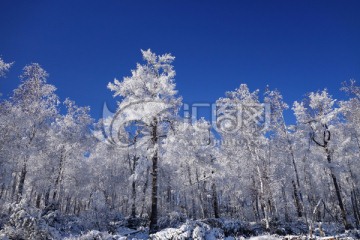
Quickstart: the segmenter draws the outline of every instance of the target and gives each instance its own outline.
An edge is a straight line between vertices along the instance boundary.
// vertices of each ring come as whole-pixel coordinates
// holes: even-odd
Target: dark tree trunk
[[[37,194],[36,203],[36,207],[39,208],[40,208],[41,200],[41,194]]]
[[[298,192],[297,187],[294,181],[292,181],[292,183],[294,191],[294,199],[297,212],[297,216],[300,217],[302,217],[302,206],[300,201]]]
[[[285,134],[288,145],[291,158],[293,167],[294,169],[296,181],[296,185],[294,185],[294,180],[293,183],[294,193],[296,209],[297,209],[297,213],[298,217],[302,217],[304,208],[303,207],[303,200],[301,191],[300,180],[296,162],[295,159],[293,147],[286,128],[285,121],[283,120],[284,121],[283,130]]]
[[[357,228],[358,226],[359,228],[360,222],[360,217],[358,205],[357,200],[356,193],[354,189],[352,192],[351,190],[351,199],[353,210],[355,220]]]
[[[13,179],[12,189],[11,194],[11,198],[14,202],[14,198],[18,197],[17,196],[16,190],[17,184],[17,175],[16,173]]]
[[[5,189],[5,184],[3,183],[1,187],[0,195],[0,199],[4,198],[3,197],[3,196]]]
[[[214,182],[212,185],[212,196],[213,204],[214,214],[215,218],[219,218],[220,217],[219,215],[219,211],[218,202],[217,195],[216,186]]]
[[[157,182],[157,170],[158,172],[157,166],[158,156],[156,151],[152,159],[153,166],[152,167],[152,184],[151,203],[151,207],[150,226],[150,232],[153,233],[157,231],[157,193],[158,189]]]
[[[290,148],[292,159],[292,161],[295,173],[296,181],[296,185],[294,181],[292,181],[294,190],[294,195],[296,203],[297,213],[298,217],[302,217],[303,215],[303,201],[300,184],[299,176],[296,163],[295,160],[294,154],[291,145]],[[289,144],[291,144],[290,142]]]
[[[260,221],[261,220],[259,208],[258,196],[258,192],[256,184],[254,177],[255,176],[251,176],[252,181],[253,185],[253,190],[252,188],[253,194],[253,208],[254,214],[256,221]]]
[[[155,118],[152,128],[152,141],[153,147],[155,147],[156,148],[153,156],[152,157],[152,182],[151,203],[151,207],[150,224],[149,228],[150,233],[155,233],[158,229],[157,223],[158,217],[158,209],[157,211],[158,205],[158,200],[157,202],[158,196],[157,197],[158,187],[157,180],[158,176],[158,148],[157,144],[158,142],[157,125],[157,121]]]
[[[44,201],[45,207],[49,205],[50,193],[50,187],[49,187],[45,194],[44,199]]]
[[[136,217],[136,183],[134,179],[132,181],[132,202],[131,213],[131,217],[134,218]]]
[[[16,202],[20,202],[22,198],[24,189],[25,180],[27,172],[27,164],[28,158],[26,155],[23,164],[23,166],[21,172],[19,181],[18,190],[16,198]],[[34,129],[33,133],[32,131],[32,136],[31,136],[28,144],[27,147],[27,149],[30,145],[35,136],[36,130]]]
[[[256,221],[260,221],[261,219],[259,209],[258,195],[256,194],[254,197],[253,204],[253,208],[254,214]]]
[[[138,159],[140,158],[138,157],[136,155],[132,157],[132,161],[131,163],[131,158],[129,155],[129,166],[132,177],[133,176],[132,180],[131,197],[132,201],[131,210],[131,217],[134,218],[136,217],[136,186],[135,173]]]
[[[324,149],[326,154],[326,158],[329,164],[330,173],[333,183],[335,189],[335,193],[338,201],[338,205],[340,209],[341,213],[342,220],[345,228],[347,230],[352,228],[351,224],[347,221],[347,217],[345,208],[342,199],[339,185],[331,164],[332,160],[330,151],[328,147],[328,144],[331,138],[331,134],[326,124],[321,125],[324,129],[322,139],[323,137],[322,142],[319,142],[319,141],[315,139],[315,132],[312,133],[311,138],[318,146],[323,148]]]
[[[192,184],[193,186],[191,175],[191,170],[189,164],[187,167],[188,171],[189,185],[190,185],[191,193],[191,200],[192,204],[191,209],[192,207],[191,213],[191,217],[194,219],[196,219],[196,214],[195,199],[193,187]]]
[[[68,196],[66,199],[65,212],[67,215],[70,211],[71,205],[71,197]]]
[[[25,180],[27,172],[27,162],[25,159],[25,161],[22,168],[19,181],[18,190],[17,198],[17,202],[20,202],[23,194]]]
[[[147,188],[148,190],[149,178],[149,174],[150,168],[148,165],[146,173],[146,179],[143,190],[142,202],[141,213],[140,211],[140,216],[143,216],[145,208],[146,194]]]
[[[338,202],[341,212],[341,214],[344,226],[345,226],[345,229],[351,229],[351,225],[348,223],[347,218],[345,207],[344,207],[341,195],[340,188],[338,184],[337,179],[335,175],[331,166],[330,167],[330,171],[331,177],[333,181],[334,187],[335,189]],[[330,165],[331,163],[331,158],[330,153],[327,147],[325,149],[327,156],[327,160]]]

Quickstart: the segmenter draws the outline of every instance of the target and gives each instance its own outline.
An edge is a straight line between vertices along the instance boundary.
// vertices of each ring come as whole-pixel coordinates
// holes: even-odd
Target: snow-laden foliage
[[[4,227],[0,232],[0,236],[6,237],[10,239],[60,239],[61,237],[57,229],[55,228],[54,223],[56,219],[58,212],[48,211],[41,212],[36,209],[31,209],[25,201],[23,201],[18,204],[13,204],[11,207],[9,220]]]
[[[335,100],[327,90],[309,92],[305,98],[294,102],[292,108],[297,123],[288,126],[283,112],[289,108],[281,93],[268,87],[263,92],[243,84],[218,99],[213,109],[218,115],[216,121],[181,115],[181,99],[177,92],[175,82],[174,57],[170,54],[159,55],[147,50],[142,52],[143,62],[137,64],[131,75],[107,84],[119,102],[115,114],[104,114],[104,118],[96,121],[91,118],[88,107],[79,106],[70,99],[58,99],[55,86],[48,82],[48,73],[37,63],[26,65],[20,78],[21,82],[11,97],[0,101],[0,235],[2,239],[123,239],[130,238],[149,239],[225,239],[258,237],[268,239],[286,235],[301,235],[301,238],[331,236],[359,238],[360,216],[360,161],[360,88],[353,79],[343,85],[342,90],[349,94],[348,98]],[[0,59],[0,76],[12,66]]]
[[[8,63],[4,62],[2,58],[0,58],[0,77],[4,77],[7,71],[10,69],[13,64],[14,63]]]

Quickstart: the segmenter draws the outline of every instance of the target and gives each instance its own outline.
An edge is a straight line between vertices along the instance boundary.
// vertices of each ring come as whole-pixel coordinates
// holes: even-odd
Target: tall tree
[[[39,151],[38,147],[42,147],[42,144],[35,144],[43,140],[51,122],[58,113],[57,104],[58,106],[58,98],[55,92],[56,89],[53,85],[47,84],[46,79],[48,75],[44,69],[43,70],[39,64],[34,63],[25,67],[24,72],[21,77],[23,81],[18,88],[14,90],[14,94],[12,98],[14,106],[13,110],[18,112],[18,116],[21,117],[22,124],[19,133],[22,138],[22,148],[23,152],[22,155],[23,159],[18,183],[17,200],[19,201],[23,194],[25,181],[27,173],[27,164],[32,151]]]
[[[217,198],[215,165],[216,155],[215,138],[211,132],[211,124],[202,118],[191,123],[187,122],[178,122],[175,126],[175,131],[170,134],[166,141],[166,151],[163,162],[168,166],[168,171],[167,175],[169,179],[167,189],[168,194],[167,198],[169,203],[174,195],[181,196],[181,203],[176,205],[184,206],[185,211],[189,217],[196,218],[200,215],[203,219],[212,215],[208,210],[209,208],[205,198],[210,194],[214,195],[212,206],[213,211],[213,216],[218,217],[219,211]],[[208,188],[209,183],[214,186],[211,190]],[[171,210],[179,211],[177,208]]]
[[[351,80],[348,82],[344,82],[341,89],[350,95],[350,99],[340,102],[340,106],[341,112],[346,120],[345,125],[344,133],[348,133],[346,134],[347,140],[343,141],[341,145],[344,149],[343,149],[345,160],[346,158],[347,167],[350,177],[351,195],[351,199],[353,211],[357,226],[360,226],[360,211],[358,206],[359,204],[359,186],[358,188],[359,180],[358,178],[359,174],[357,163],[360,156],[360,92],[360,88],[357,84],[355,80]]]
[[[344,226],[347,229],[351,227],[348,221],[345,206],[342,197],[339,183],[332,161],[333,163],[332,155],[333,149],[331,149],[330,141],[332,140],[332,132],[339,119],[338,117],[339,109],[334,107],[336,100],[331,98],[326,89],[320,92],[312,92],[308,94],[308,98],[301,103],[295,102],[293,108],[296,117],[299,124],[303,124],[308,125],[309,135],[313,143],[318,147],[322,149],[329,166],[330,173],[341,214]]]
[[[142,50],[143,59],[145,60],[145,64],[137,64],[136,70],[132,70],[132,77],[125,77],[121,82],[115,79],[114,83],[109,83],[108,88],[115,92],[114,96],[119,96],[123,98],[119,104],[117,113],[120,121],[119,125],[132,122],[147,140],[148,150],[148,157],[152,163],[152,184],[151,203],[150,226],[150,231],[153,232],[157,230],[158,209],[158,162],[160,155],[161,138],[165,136],[177,114],[181,99],[176,97],[177,92],[175,88],[174,78],[175,74],[172,64],[174,57],[169,54],[159,55],[153,54],[150,49],[145,51]]]
[[[66,107],[67,111],[66,115],[58,117],[52,127],[52,141],[51,146],[55,154],[54,158],[58,160],[55,164],[54,170],[52,174],[56,177],[53,180],[53,193],[52,198],[55,202],[62,192],[62,183],[66,173],[67,166],[69,159],[75,159],[86,154],[94,144],[94,139],[91,134],[90,129],[93,121],[89,114],[90,108],[88,107],[78,107],[73,100],[67,99],[63,102]]]
[[[253,173],[251,177],[257,186],[256,195],[256,202],[260,201],[260,207],[263,213],[264,219],[266,224],[266,228],[269,229],[272,198],[270,188],[269,167],[266,154],[267,154],[268,139],[264,135],[265,131],[263,131],[265,126],[258,121],[261,117],[265,121],[265,110],[261,104],[258,96],[259,90],[251,92],[246,84],[241,84],[239,88],[234,91],[227,92],[225,98],[221,98],[217,101],[217,105],[220,106],[217,118],[222,121],[218,121],[218,127],[222,132],[223,139],[229,139],[226,141],[231,141],[231,139],[237,139],[237,142],[242,142],[242,152],[248,155],[248,159],[250,160]],[[229,116],[229,113],[237,113],[238,111],[240,113],[235,120],[234,116]],[[232,148],[238,148],[239,146],[233,144]],[[230,125],[226,123],[233,119]]]
[[[279,151],[283,154],[290,159],[292,167],[294,171],[295,180],[293,179],[290,181],[293,188],[294,198],[298,218],[303,216],[303,204],[299,173],[298,168],[295,157],[295,153],[293,147],[293,142],[291,138],[291,133],[286,125],[285,120],[283,115],[283,111],[287,109],[288,105],[284,102],[281,93],[277,90],[273,90],[267,89],[265,92],[265,97],[264,102],[269,104],[271,117],[270,122],[270,138],[272,142],[277,146]],[[285,152],[281,150],[285,148]],[[278,159],[282,157],[277,156]]]

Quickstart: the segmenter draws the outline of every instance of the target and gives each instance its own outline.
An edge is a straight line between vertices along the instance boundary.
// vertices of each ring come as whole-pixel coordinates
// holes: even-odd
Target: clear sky
[[[219,1],[189,0],[143,1],[132,0],[102,1],[32,1],[0,0],[0,54],[5,61],[16,61],[8,77],[0,81],[0,91],[7,97],[19,83],[18,76],[26,63],[39,62],[50,74],[49,83],[54,84],[61,99],[68,97],[76,101],[81,106],[90,105],[93,118],[101,118],[104,100],[115,110],[115,102],[106,86],[108,82],[130,75],[130,71],[141,58],[140,49],[150,49],[159,54],[170,52],[177,57],[175,63],[177,88],[185,103],[204,102],[213,102],[227,91],[236,89],[241,83],[247,83],[252,90],[258,89],[263,90],[267,84],[281,91],[290,106],[294,100],[301,100],[305,93],[322,89],[326,86],[336,98],[344,97],[338,91],[342,82],[351,78],[360,80],[360,1],[303,0],[271,1],[233,1],[227,0]],[[290,123],[293,119],[287,112],[287,118]]]

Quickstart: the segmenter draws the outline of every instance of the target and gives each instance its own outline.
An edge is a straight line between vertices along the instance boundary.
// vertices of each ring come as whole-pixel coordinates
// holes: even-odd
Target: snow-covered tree
[[[167,193],[168,204],[174,207],[169,209],[173,211],[181,212],[192,218],[202,217],[203,218],[212,216],[219,217],[219,211],[216,188],[217,180],[217,171],[214,170],[217,168],[217,155],[214,136],[211,132],[211,124],[202,118],[192,123],[185,121],[187,120],[177,122],[175,129],[166,140],[164,160],[162,165],[168,169],[168,173],[164,173],[164,180],[168,185],[162,187]],[[210,204],[208,195],[213,196]],[[176,199],[174,204],[172,199]]]
[[[73,177],[70,171],[74,168],[74,163],[79,160],[83,159],[86,154],[91,150],[95,140],[92,135],[90,129],[93,121],[89,114],[90,108],[88,107],[78,107],[73,100],[67,99],[63,102],[67,110],[66,114],[57,118],[55,123],[52,127],[53,133],[53,137],[51,140],[51,147],[56,155],[52,157],[56,159],[55,166],[52,167],[53,171],[51,171],[54,177],[51,180],[53,191],[51,200],[59,202],[64,194],[64,183],[69,182],[69,178]]]
[[[322,92],[312,92],[308,94],[308,98],[301,102],[295,102],[293,108],[293,109],[299,125],[307,125],[310,138],[314,144],[323,150],[324,156],[327,160],[329,169],[338,203],[341,212],[341,216],[346,229],[351,227],[348,221],[345,207],[339,184],[338,177],[334,168],[333,159],[334,146],[331,145],[331,141],[334,137],[332,135],[339,124],[339,109],[335,107],[336,100],[330,96],[325,88]]]
[[[342,90],[349,94],[349,98],[342,101],[334,100],[327,90],[309,93],[304,100],[292,104],[297,122],[293,125],[287,126],[283,113],[288,107],[279,91],[267,88],[262,99],[259,90],[251,91],[245,83],[218,100],[213,110],[217,121],[210,122],[203,118],[182,118],[178,112],[182,101],[175,89],[175,72],[172,65],[174,57],[169,54],[157,55],[148,50],[142,52],[144,62],[136,65],[136,69],[131,71],[131,76],[109,83],[108,87],[119,99],[117,113],[93,123],[88,107],[77,106],[74,101],[66,99],[61,106],[53,85],[47,83],[47,73],[38,63],[25,66],[20,85],[15,89],[12,98],[0,100],[0,238],[60,238],[59,232],[76,229],[80,232],[93,229],[109,232],[116,231],[120,225],[140,230],[150,222],[150,232],[156,232],[159,228],[180,227],[154,234],[153,238],[183,234],[188,237],[217,236],[222,239],[227,235],[236,234],[251,226],[253,232],[267,230],[286,231],[291,224],[306,226],[313,230],[315,222],[338,222],[348,229],[353,225],[360,228],[360,163],[360,88],[354,80],[344,84]],[[0,75],[4,75],[11,65],[0,60]],[[111,236],[94,230],[85,236]],[[254,221],[260,224],[250,224],[239,221]],[[226,218],[235,218],[239,220],[230,221]]]
[[[57,115],[58,111],[57,107],[58,103],[58,98],[55,92],[56,89],[53,85],[47,84],[46,79],[48,75],[44,69],[43,70],[39,64],[34,63],[25,67],[21,78],[23,81],[18,88],[14,90],[14,94],[12,98],[13,105],[13,109],[21,120],[21,124],[18,130],[21,140],[20,146],[21,150],[21,154],[18,156],[23,159],[20,163],[21,170],[18,181],[17,199],[20,200],[23,194],[26,177],[28,170],[28,162],[33,151],[40,151],[43,146],[42,142],[46,139],[47,133],[51,123]]]
[[[357,159],[359,158],[360,154],[360,131],[359,133],[360,125],[360,87],[357,85],[355,80],[349,80],[351,81],[343,83],[342,90],[349,94],[350,99],[340,102],[340,110],[343,116],[346,121],[342,129],[347,138],[346,138],[341,142],[340,146],[342,149],[342,157],[344,157],[344,162],[346,162],[346,168],[349,174],[349,180],[348,184],[352,187],[350,187],[351,202],[354,216],[357,226],[360,226],[360,213],[358,205],[359,193],[358,185],[360,180],[358,176],[360,173]]]
[[[153,53],[149,50],[141,51],[146,64],[137,64],[136,70],[132,70],[132,77],[125,77],[121,82],[115,79],[114,83],[109,83],[108,88],[116,93],[113,95],[122,97],[122,101],[118,105],[117,115],[120,126],[125,124],[134,123],[139,129],[144,138],[148,139],[147,143],[148,147],[148,159],[151,159],[152,165],[152,182],[150,228],[154,232],[157,228],[157,222],[158,206],[157,202],[158,196],[158,163],[159,155],[162,139],[165,136],[177,114],[181,99],[176,96],[177,92],[175,88],[174,78],[175,74],[172,64],[174,57],[169,54],[159,55]],[[120,129],[115,128],[116,132]]]
[[[6,73],[10,68],[13,64],[14,63],[8,63],[4,62],[2,58],[0,58],[0,77],[4,77]]]
[[[242,160],[246,162],[238,162],[242,166],[250,166],[251,176],[249,180],[253,179],[253,185],[257,187],[254,200],[260,203],[260,207],[263,213],[264,219],[266,224],[266,228],[269,228],[269,223],[273,200],[270,189],[271,181],[269,174],[269,161],[266,161],[268,157],[268,140],[264,135],[264,125],[259,122],[257,116],[264,119],[265,109],[261,104],[258,96],[259,90],[251,92],[246,84],[241,84],[239,88],[234,91],[227,92],[225,98],[221,98],[216,102],[222,110],[218,116],[218,118],[227,113],[229,110],[233,112],[240,111],[241,115],[238,115],[238,119],[233,123],[237,124],[242,123],[236,128],[233,127],[237,125],[230,125],[237,131],[227,131],[226,123],[222,127],[220,122],[219,128],[223,130],[223,140],[230,142],[235,139],[235,143],[243,143],[231,146],[235,151],[239,150],[235,148],[243,147],[240,152],[248,157]],[[231,161],[233,159],[227,159],[227,161]],[[226,117],[223,121],[226,121]]]
[[[271,115],[270,124],[270,137],[271,145],[274,149],[273,158],[279,160],[275,163],[282,172],[282,181],[283,185],[282,188],[286,188],[286,184],[291,183],[293,190],[294,194],[294,201],[298,217],[303,217],[303,202],[302,197],[300,180],[298,166],[297,162],[295,158],[295,153],[293,145],[294,143],[293,135],[290,130],[287,126],[283,115],[283,111],[287,109],[288,105],[284,102],[281,93],[277,90],[271,90],[268,88],[266,88],[264,102],[270,105],[270,117]],[[286,198],[286,193],[284,190],[283,195],[285,203],[283,204],[287,205]],[[293,173],[290,173],[289,169],[293,169]],[[291,178],[287,178],[290,174]],[[284,172],[289,173],[284,175]]]

